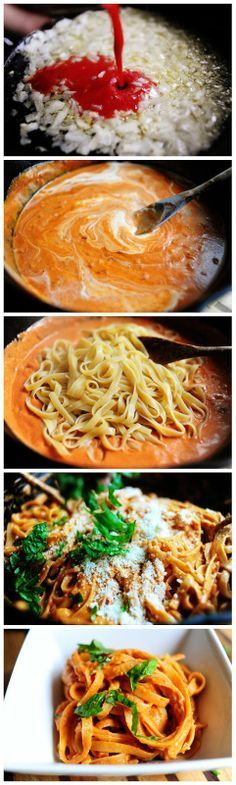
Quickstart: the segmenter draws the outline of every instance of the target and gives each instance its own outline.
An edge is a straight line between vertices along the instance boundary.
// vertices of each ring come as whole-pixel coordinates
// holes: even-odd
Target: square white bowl
[[[138,627],[134,628],[100,627],[93,630],[85,626],[77,627],[49,627],[31,628],[21,649],[6,693],[5,702],[4,730],[5,770],[18,773],[51,775],[108,777],[147,775],[156,775],[223,768],[231,765],[231,667],[223,648],[213,630],[202,628],[168,628]],[[182,652],[186,655],[186,663],[194,670],[203,671],[207,681],[207,688],[199,698],[199,716],[209,726],[204,730],[200,749],[192,759],[188,760],[181,756],[175,761],[168,762],[158,761],[133,765],[103,765],[63,764],[57,760],[55,735],[53,731],[53,715],[56,706],[61,697],[61,674],[66,660],[80,642],[88,643],[95,637],[102,641],[104,645],[115,648],[133,647],[143,649],[154,655]]]

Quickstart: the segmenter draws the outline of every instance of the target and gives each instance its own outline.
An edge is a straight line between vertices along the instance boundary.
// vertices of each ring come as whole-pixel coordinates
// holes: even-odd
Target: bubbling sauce
[[[113,162],[79,166],[74,162],[66,162],[62,165],[72,169],[55,177],[57,162],[46,165],[44,177],[50,181],[43,185],[43,167],[30,170],[27,179],[31,179],[30,188],[38,189],[22,210],[21,179],[6,201],[6,230],[10,232],[13,225],[12,215],[16,200],[21,210],[15,223],[13,242],[11,237],[12,253],[17,270],[26,286],[41,298],[65,310],[100,312],[157,312],[180,309],[198,298],[216,275],[224,254],[224,241],[215,219],[204,205],[194,201],[150,234],[137,236],[133,213],[141,207],[180,192],[183,188],[168,176],[151,168],[134,164]],[[59,161],[58,172],[63,167]]]

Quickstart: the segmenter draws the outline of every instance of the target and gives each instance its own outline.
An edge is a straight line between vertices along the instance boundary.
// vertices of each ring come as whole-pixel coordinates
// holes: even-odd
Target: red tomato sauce
[[[117,67],[111,59],[102,55],[93,61],[84,56],[80,61],[71,57],[65,61],[58,61],[51,65],[38,70],[30,79],[31,84],[33,89],[46,95],[52,93],[57,89],[61,93],[66,87],[72,94],[73,98],[79,105],[83,111],[94,111],[106,118],[112,117],[116,111],[129,111],[136,112],[142,99],[150,90],[153,82],[138,71],[124,70],[123,75],[125,83],[124,90],[119,87],[119,76]]]
[[[111,5],[103,4],[104,8],[108,11],[112,21],[114,36],[114,47],[115,63],[111,58],[98,54],[96,60],[91,60],[86,56],[78,60],[73,56],[64,61],[59,60],[52,64],[36,71],[29,80],[34,90],[46,95],[51,93],[62,92],[67,88],[83,111],[93,111],[106,118],[112,117],[116,111],[137,112],[140,104],[145,95],[149,93],[154,82],[139,71],[123,70],[122,59],[124,40],[118,4]]]

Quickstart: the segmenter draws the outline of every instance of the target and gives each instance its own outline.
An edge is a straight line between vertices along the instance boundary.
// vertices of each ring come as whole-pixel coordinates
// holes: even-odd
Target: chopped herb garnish
[[[60,519],[54,520],[52,523],[53,526],[61,526],[65,524],[68,520],[68,516],[66,515],[64,516]]]
[[[140,472],[125,471],[121,473],[126,477],[136,479],[134,478],[139,478],[141,474],[141,472]]]
[[[101,509],[94,513],[95,525],[99,532],[108,539],[114,539],[120,543],[120,544],[129,542],[132,538],[135,526],[135,522],[128,522],[121,516],[119,512],[113,512],[107,505],[105,501],[101,501]]]
[[[131,690],[134,691],[136,688],[138,681],[153,673],[156,668],[158,664],[157,659],[151,659],[140,663],[133,667],[128,671],[126,675],[127,675],[130,681]]]
[[[61,541],[58,546],[57,550],[55,554],[56,558],[60,558],[62,554],[66,544],[65,541]]]
[[[99,502],[98,501],[97,496],[94,490],[90,490],[87,497],[87,506],[89,507],[90,511],[93,511],[98,510],[99,506]]]
[[[124,551],[124,545],[128,543],[131,539],[135,528],[135,522],[126,522],[118,512],[113,512],[107,505],[105,501],[102,501],[100,507],[95,493],[91,491],[89,499],[93,509],[94,530],[89,534],[77,534],[79,546],[71,551],[70,556],[73,564],[78,564],[87,556],[94,561],[104,555],[110,556],[121,555]]]
[[[97,615],[97,609],[98,611],[97,605],[93,605],[95,606],[91,606],[91,611],[90,618],[92,622],[93,624],[95,620]]]
[[[130,606],[129,607],[129,602],[127,599],[126,602],[125,600],[121,606],[121,613],[128,612],[129,612]]]
[[[137,734],[138,722],[138,713],[136,704],[132,701],[124,696],[123,693],[117,690],[110,690],[106,699],[106,702],[112,705],[119,703],[128,707],[131,708],[132,716],[132,731],[135,736]]]
[[[117,498],[114,495],[114,491],[123,488],[124,484],[122,476],[120,473],[115,473],[117,474],[114,474],[110,483],[108,487],[108,494],[110,502],[116,507],[120,507],[121,505]]]
[[[137,734],[138,722],[138,713],[136,704],[132,701],[131,701],[123,695],[123,693],[118,690],[111,690],[99,693],[98,693],[90,698],[87,702],[79,706],[75,709],[75,713],[80,717],[89,717],[98,715],[102,710],[105,702],[114,706],[117,702],[128,707],[131,708],[132,716],[132,731],[135,736]]]
[[[161,737],[158,737],[154,735],[150,735],[146,736],[145,734],[137,734],[137,738],[141,738],[154,741],[157,741],[161,739]]]
[[[79,652],[86,651],[89,655],[91,662],[96,662],[100,665],[102,665],[109,661],[110,657],[114,650],[104,647],[102,643],[94,639],[90,644],[79,644],[78,649]]]
[[[25,561],[28,563],[31,561],[41,561],[43,557],[43,552],[46,548],[47,544],[48,531],[48,527],[46,522],[41,522],[43,523],[36,524],[31,531],[25,538],[21,550],[21,558],[23,554],[23,556]]]
[[[67,499],[71,498],[72,499],[77,500],[80,498],[84,498],[85,486],[85,482],[83,477],[66,473],[60,473],[57,475],[57,479],[62,495]]]
[[[25,538],[20,548],[10,556],[6,568],[6,572],[9,583],[9,588],[28,604],[31,611],[36,614],[40,613],[40,605],[39,598],[43,593],[42,587],[38,585],[39,573],[45,561],[44,552],[47,548],[48,528],[46,521],[35,525],[31,531]]]
[[[106,690],[105,692],[98,693],[92,697],[82,705],[78,705],[74,712],[76,714],[80,717],[88,718],[92,716],[95,716],[101,712],[107,694]]]
[[[106,490],[106,486],[101,482],[98,480],[97,479],[96,486],[96,493],[99,494],[104,491]]]
[[[102,555],[106,555],[111,556],[120,555],[125,550],[117,543],[112,543],[108,541],[101,539],[96,538],[93,534],[89,535],[79,535],[78,538],[80,544],[77,548],[73,549],[70,553],[70,557],[73,564],[79,564],[87,556],[92,560],[99,559]]]

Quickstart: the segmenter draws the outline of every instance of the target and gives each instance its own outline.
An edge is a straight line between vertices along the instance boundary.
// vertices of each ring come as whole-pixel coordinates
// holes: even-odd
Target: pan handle
[[[6,61],[11,53],[12,50],[16,47],[20,40],[20,39],[19,35],[15,35],[10,32],[8,37],[8,35],[7,30],[4,36],[4,61]]]

